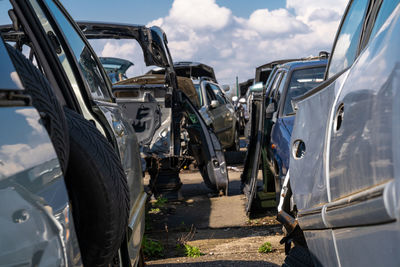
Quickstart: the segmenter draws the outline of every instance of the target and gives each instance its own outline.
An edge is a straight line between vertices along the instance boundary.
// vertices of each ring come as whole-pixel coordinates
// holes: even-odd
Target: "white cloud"
[[[42,163],[50,160],[56,158],[55,152],[51,143],[47,142],[32,147],[27,144],[22,144],[4,145],[0,147],[0,156],[1,160],[0,169],[0,177],[6,177],[17,173],[21,171],[35,166]]]
[[[215,2],[215,0],[175,0],[169,13],[169,16],[164,19],[177,25],[182,25],[187,26],[193,29],[204,29],[219,30],[227,25],[231,17],[231,11],[227,8],[218,6]]]
[[[235,16],[229,9],[218,5],[215,0],[175,0],[167,16],[149,22],[147,26],[157,25],[161,27],[167,34],[172,57],[174,61],[199,61],[214,67],[219,83],[231,83],[235,81],[235,76],[239,75],[239,82],[254,77],[255,67],[273,60],[288,58],[305,57],[311,55],[316,55],[322,50],[330,51],[334,37],[342,15],[346,6],[347,0],[332,1],[328,0],[287,0],[286,8],[274,10],[262,9],[255,10],[248,18]],[[109,46],[103,48],[103,53],[112,56],[127,54],[128,46],[120,48]],[[135,58],[135,67],[143,59]]]
[[[40,122],[40,118],[36,110],[35,110],[31,108],[26,108],[28,109],[22,109],[16,110],[16,113],[24,116],[29,125],[34,129],[33,134],[43,134],[44,132],[44,127]]]
[[[249,28],[252,29],[266,37],[275,37],[278,35],[295,34],[304,33],[308,31],[307,25],[302,22],[292,15],[285,9],[279,9],[270,11],[267,9],[260,9],[253,12],[250,16],[248,23]]]

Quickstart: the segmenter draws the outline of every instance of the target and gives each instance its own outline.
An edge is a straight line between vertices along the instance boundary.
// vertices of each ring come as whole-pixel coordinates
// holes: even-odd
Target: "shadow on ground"
[[[164,263],[160,264],[156,264],[146,265],[149,266],[157,266],[182,267],[189,266],[193,267],[214,266],[230,266],[239,267],[244,266],[248,267],[269,266],[273,267],[277,266],[281,266],[276,264],[268,262],[262,261],[237,261],[223,260],[220,260],[216,261],[210,261],[195,263],[172,263],[166,264]]]

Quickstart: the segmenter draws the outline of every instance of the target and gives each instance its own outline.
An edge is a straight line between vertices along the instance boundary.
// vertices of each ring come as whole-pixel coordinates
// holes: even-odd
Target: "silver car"
[[[68,129],[61,131],[69,133],[69,157],[65,158],[59,156],[61,163],[66,162],[64,170],[66,183],[74,213],[74,222],[77,232],[83,263],[87,265],[100,266],[106,265],[112,261],[126,265],[138,263],[141,259],[140,249],[144,228],[144,207],[147,196],[144,192],[142,166],[137,138],[133,129],[127,120],[123,117],[122,112],[111,92],[111,84],[99,60],[79,28],[58,1],[50,1],[33,0],[12,2],[13,9],[9,12],[12,24],[0,28],[3,37],[18,50],[28,51],[29,58],[48,79],[61,106],[67,120]],[[58,147],[57,139],[53,144]],[[49,120],[46,116],[43,120]]]
[[[0,133],[0,266],[49,266],[82,265],[76,232],[74,226],[71,207],[63,172],[67,164],[62,161],[68,153],[68,149],[58,150],[55,141],[67,137],[50,131],[53,129],[66,129],[65,120],[55,112],[61,109],[53,93],[49,92],[50,86],[41,79],[41,74],[28,60],[24,61],[22,68],[15,68],[3,40],[0,36],[0,63],[1,67],[0,92],[0,121],[2,126]],[[31,94],[33,91],[40,92],[42,97],[48,104],[38,104],[37,100],[38,94]],[[45,120],[45,114],[56,115],[49,120]],[[36,85],[30,85],[28,81],[34,81]]]
[[[286,178],[279,210],[279,220],[283,222],[288,233],[285,239],[288,250],[292,240],[294,245],[285,261],[286,266],[295,266],[301,261],[304,265],[327,266],[399,266],[400,258],[397,247],[400,240],[400,203],[399,150],[400,119],[398,110],[399,106],[400,66],[400,6],[399,1],[379,1],[355,0],[349,2],[346,12],[337,34],[325,76],[325,82],[296,100],[297,110],[291,141],[290,173]]]

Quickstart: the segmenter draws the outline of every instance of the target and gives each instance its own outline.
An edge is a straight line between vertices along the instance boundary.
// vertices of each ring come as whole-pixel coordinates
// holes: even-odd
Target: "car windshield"
[[[325,71],[325,67],[315,67],[311,68],[303,69],[293,71],[290,81],[285,102],[284,110],[283,115],[289,115],[294,113],[291,102],[292,99],[302,95],[309,91],[311,89],[315,87],[323,81]]]

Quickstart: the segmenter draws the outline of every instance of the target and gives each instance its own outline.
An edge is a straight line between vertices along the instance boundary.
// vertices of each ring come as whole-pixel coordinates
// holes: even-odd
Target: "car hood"
[[[135,77],[124,80],[117,83],[114,85],[123,85],[140,84],[144,85],[145,84],[165,84],[165,76],[161,74],[146,74],[144,75]],[[178,89],[182,91],[184,94],[188,96],[188,97],[197,108],[199,108],[200,104],[198,96],[195,88],[191,79],[183,77],[178,76],[177,79],[178,85]]]

